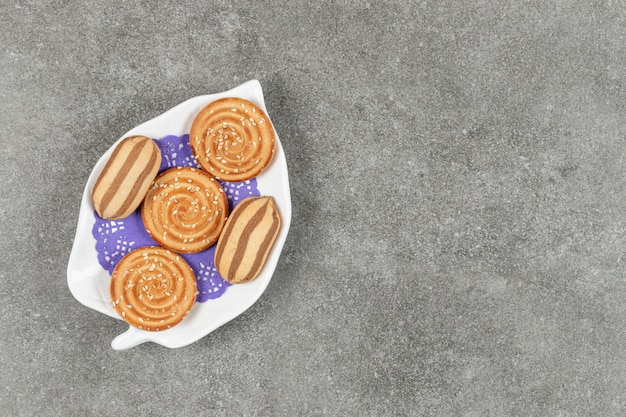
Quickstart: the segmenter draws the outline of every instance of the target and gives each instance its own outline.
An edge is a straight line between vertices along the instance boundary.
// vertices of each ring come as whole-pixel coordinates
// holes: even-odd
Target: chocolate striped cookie
[[[275,135],[273,127],[268,117],[263,110],[250,101],[240,98],[230,97],[217,100],[204,107],[194,118],[190,131],[190,144],[197,161],[202,168],[217,178],[233,182],[243,181],[255,177],[265,169],[273,158],[275,147]]]
[[[233,284],[248,282],[257,277],[266,261],[267,257],[280,228],[281,220],[273,198],[265,196],[261,197],[250,197],[243,200],[235,208],[228,219],[217,244],[215,255],[215,264],[218,271],[225,280]]]
[[[96,211],[101,218],[108,220],[120,219],[128,216],[139,207],[147,191],[158,172],[161,162],[161,153],[159,148],[153,140],[144,136],[132,136],[124,139],[117,145],[95,184],[92,193],[92,200]]]

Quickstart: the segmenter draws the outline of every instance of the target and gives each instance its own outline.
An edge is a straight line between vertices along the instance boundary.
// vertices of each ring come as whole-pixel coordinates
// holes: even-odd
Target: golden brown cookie
[[[249,101],[241,98],[230,97],[213,101],[202,109],[196,116],[192,124],[190,132],[190,144],[197,161],[202,168],[217,178],[227,181],[243,181],[257,176],[265,169],[273,158],[275,147],[275,135],[273,127],[269,118],[260,107]]]
[[[155,179],[144,200],[141,213],[144,226],[153,239],[162,246],[176,252],[183,253],[195,253],[207,249],[216,242],[222,230],[229,212],[227,197],[218,181],[207,173],[199,169],[188,167],[178,167],[166,170]]]
[[[257,277],[263,267],[280,228],[281,221],[278,210],[272,197],[250,197],[241,201],[233,210],[224,228],[216,247],[215,258],[215,264],[218,271],[225,280],[234,284],[250,281]]]
[[[96,211],[101,218],[109,220],[120,219],[128,216],[139,207],[148,189],[158,172],[161,162],[161,153],[159,148],[153,140],[144,136],[132,136],[124,139],[117,145],[95,183],[92,193],[92,200]]]
[[[181,256],[161,247],[151,246],[137,249],[124,256],[117,265],[112,274],[110,284],[110,293],[112,305],[123,319],[132,326],[143,330],[154,331],[166,330],[180,323],[188,314],[196,300],[196,280],[192,269]]]

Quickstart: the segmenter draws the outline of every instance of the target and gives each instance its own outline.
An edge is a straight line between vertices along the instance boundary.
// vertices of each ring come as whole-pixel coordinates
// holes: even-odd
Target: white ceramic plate
[[[160,138],[170,135],[188,134],[195,115],[208,103],[223,97],[239,97],[252,101],[263,109],[269,115],[265,106],[261,85],[257,80],[251,80],[231,90],[222,93],[200,96],[188,100],[157,117],[134,128],[118,139],[96,164],[88,179],[82,198],[76,234],[69,260],[67,275],[68,285],[73,296],[82,304],[115,319],[121,320],[108,299],[110,275],[99,263],[96,248],[96,241],[92,234],[94,223],[94,208],[90,198],[94,184],[116,145],[126,136],[139,135]],[[277,133],[275,154],[271,163],[257,178],[257,187],[261,195],[273,196],[281,216],[281,228],[263,269],[258,278],[249,283],[230,286],[221,297],[201,303],[197,302],[182,323],[168,330],[160,332],[143,331],[130,326],[128,330],[114,339],[110,345],[117,350],[127,349],[148,341],[172,348],[182,347],[194,342],[243,313],[260,297],[271,280],[289,229],[291,220],[291,201],[286,161],[282,146]]]

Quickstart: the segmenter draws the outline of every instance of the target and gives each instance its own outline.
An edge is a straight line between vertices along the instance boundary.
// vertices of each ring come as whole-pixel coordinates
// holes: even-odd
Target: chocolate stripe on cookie
[[[270,246],[273,242],[276,237],[280,224],[280,220],[276,211],[273,211],[271,214],[273,220],[272,225],[265,237],[262,244],[259,248],[257,255],[251,267],[250,266],[250,271],[243,279],[243,281],[248,281],[254,278],[260,271],[265,262]]]
[[[248,245],[250,241],[250,237],[253,232],[259,225],[263,219],[267,210],[268,202],[267,200],[253,215],[243,229],[234,255],[228,273],[228,279],[230,280],[234,279],[242,261]]]
[[[114,215],[114,217],[118,217],[122,215],[131,205],[138,197],[142,200],[143,196],[138,196],[141,188],[145,186],[146,181],[152,181],[152,178],[150,178],[150,174],[153,169],[153,167],[157,161],[158,156],[156,152],[151,152],[150,160],[149,161],[142,171],[134,184],[131,192],[130,192],[121,206]]]
[[[220,236],[220,240],[225,241],[231,236],[233,228],[242,214],[244,213],[247,206],[253,203],[255,199],[251,198],[247,198],[241,202],[236,207],[231,214]],[[219,265],[222,259],[226,245],[218,245],[216,249],[215,257],[214,257],[216,265]]]
[[[255,279],[262,269],[280,227],[280,217],[272,197],[251,197],[242,201],[233,211],[218,242],[215,255],[215,264],[218,271],[225,280],[234,284],[246,282]]]
[[[104,178],[108,175],[109,171],[116,160],[123,146],[121,144],[115,148],[112,154],[106,164],[103,170],[97,180],[94,186],[94,191],[99,189],[100,184]]]
[[[127,176],[131,168],[137,160],[143,149],[147,145],[147,141],[142,141],[139,146],[131,144],[132,148],[129,154],[121,168],[117,173],[114,179],[104,194],[101,204],[103,213],[107,209],[120,186]]]
[[[94,208],[100,217],[109,220],[125,218],[138,208],[154,178],[157,174],[161,164],[161,152],[155,141],[145,136],[131,136],[123,139],[115,148],[95,184],[92,194],[92,200]]]

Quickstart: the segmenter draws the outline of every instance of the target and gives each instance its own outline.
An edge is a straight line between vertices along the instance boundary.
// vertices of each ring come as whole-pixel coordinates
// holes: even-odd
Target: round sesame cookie
[[[262,109],[250,101],[234,97],[228,97],[211,102],[198,113],[193,121],[190,131],[190,144],[197,161],[200,166],[209,173],[219,179],[234,182],[247,180],[257,176],[268,166],[273,157],[275,149],[275,133],[269,117],[264,113]]]
[[[177,253],[196,253],[207,249],[217,241],[229,214],[228,199],[221,186],[217,180],[202,170],[190,167],[175,167],[165,171],[157,177],[148,191],[144,200],[141,212],[144,225],[148,233],[160,245]]]
[[[188,314],[196,301],[196,280],[192,269],[180,255],[163,248],[155,246],[136,249],[123,257],[113,271],[110,283],[110,294],[112,306],[127,323],[141,330],[154,331],[166,330],[180,323]]]

